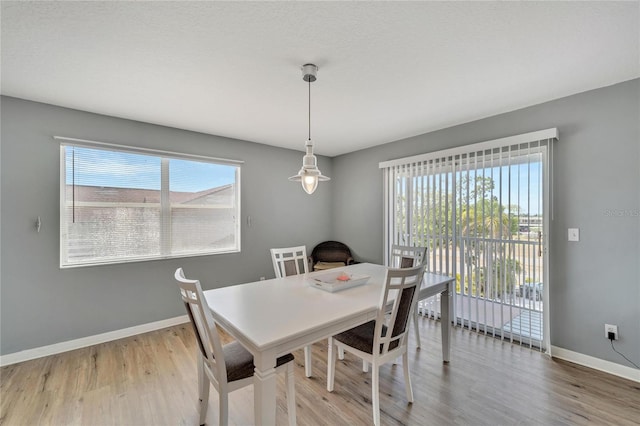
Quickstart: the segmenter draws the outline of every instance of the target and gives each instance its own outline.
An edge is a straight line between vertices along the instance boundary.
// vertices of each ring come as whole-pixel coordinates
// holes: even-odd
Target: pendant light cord
[[[308,139],[311,140],[311,94],[310,90],[311,84],[311,80],[309,77],[308,84],[308,120],[309,126],[308,135]]]

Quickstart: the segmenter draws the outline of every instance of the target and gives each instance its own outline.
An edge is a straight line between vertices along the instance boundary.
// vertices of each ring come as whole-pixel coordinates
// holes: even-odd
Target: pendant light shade
[[[327,181],[331,179],[323,175],[317,167],[317,160],[313,152],[313,143],[311,139],[311,126],[310,122],[311,114],[310,84],[317,79],[317,66],[312,64],[305,64],[302,68],[303,78],[309,85],[309,135],[305,145],[306,153],[303,159],[302,167],[298,174],[289,178],[290,181],[299,181],[307,194],[313,194],[317,187],[319,181]]]
[[[306,141],[306,153],[303,159],[303,164],[298,174],[289,178],[292,181],[300,181],[306,193],[311,194],[316,190],[319,181],[327,181],[331,179],[323,175],[317,167],[317,160],[313,152],[313,144],[310,139]]]

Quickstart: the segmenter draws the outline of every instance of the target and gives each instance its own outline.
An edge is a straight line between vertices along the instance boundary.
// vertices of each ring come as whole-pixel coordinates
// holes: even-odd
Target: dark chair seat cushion
[[[334,336],[335,339],[347,345],[366,353],[373,354],[373,344],[375,328],[375,320],[373,320]],[[390,350],[396,348],[399,343],[398,339],[390,343],[389,348]],[[386,335],[387,328],[384,324],[382,334]],[[380,349],[382,351],[382,344]]]
[[[227,372],[227,381],[230,382],[239,380],[253,376],[254,370],[253,357],[251,353],[238,342],[235,341],[224,346],[223,349]],[[294,360],[294,357],[291,353],[278,357],[276,365],[278,367]]]

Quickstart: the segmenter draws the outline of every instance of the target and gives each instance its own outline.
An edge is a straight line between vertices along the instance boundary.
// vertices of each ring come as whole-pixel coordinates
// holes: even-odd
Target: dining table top
[[[239,336],[242,343],[256,351],[263,351],[280,346],[284,342],[295,342],[298,337],[307,336],[317,331],[317,338],[324,338],[335,332],[340,322],[351,325],[357,317],[363,322],[374,319],[378,308],[386,277],[387,266],[368,263],[361,263],[331,270],[336,273],[343,271],[353,274],[370,276],[365,284],[334,292],[325,291],[314,286],[313,279],[328,271],[320,271],[208,290],[204,294],[216,321],[234,336]],[[451,277],[437,274],[425,273],[419,299],[441,292],[443,287],[454,279]],[[278,349],[278,354],[298,348],[290,345]],[[302,340],[299,347],[303,346]]]

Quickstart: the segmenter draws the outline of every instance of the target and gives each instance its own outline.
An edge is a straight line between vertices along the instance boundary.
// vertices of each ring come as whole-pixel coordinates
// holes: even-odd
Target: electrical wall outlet
[[[605,337],[610,340],[609,333],[613,333],[613,340],[618,340],[618,329],[617,325],[615,325],[605,324]]]

